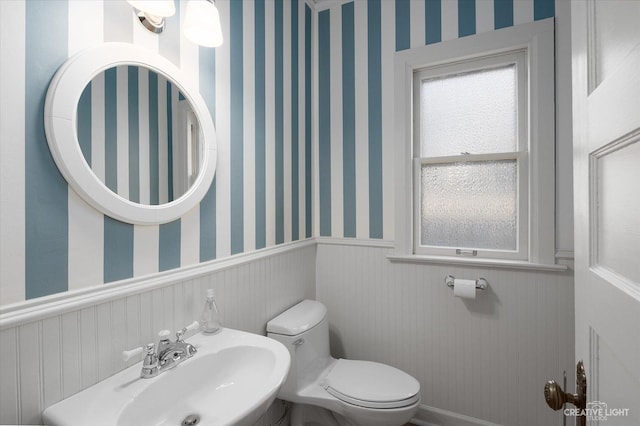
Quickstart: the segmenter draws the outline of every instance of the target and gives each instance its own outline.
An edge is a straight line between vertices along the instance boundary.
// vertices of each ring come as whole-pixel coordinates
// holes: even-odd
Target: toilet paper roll
[[[475,280],[463,279],[454,279],[454,296],[463,298],[468,299],[475,299],[476,293],[476,284]]]

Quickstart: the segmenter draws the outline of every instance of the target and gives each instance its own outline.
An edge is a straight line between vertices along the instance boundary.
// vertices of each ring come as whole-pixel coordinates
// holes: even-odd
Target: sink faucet
[[[170,332],[166,330],[161,331],[159,335],[161,338],[158,344],[157,353],[157,359],[159,367],[159,373],[174,367],[184,360],[189,358],[195,354],[198,350],[192,345],[184,341],[183,336],[187,329],[186,327],[176,333],[176,342],[171,342],[168,336]]]
[[[153,343],[148,344],[144,349],[145,355],[140,376],[142,378],[151,378],[174,367],[183,361],[193,356],[198,351],[193,345],[184,341],[183,336],[187,331],[199,328],[199,323],[195,320],[192,324],[176,332],[176,339],[173,343],[169,338],[170,330],[162,330],[159,334],[160,340],[158,344],[157,351]],[[143,347],[123,352],[123,360],[126,361],[132,357],[142,353]]]

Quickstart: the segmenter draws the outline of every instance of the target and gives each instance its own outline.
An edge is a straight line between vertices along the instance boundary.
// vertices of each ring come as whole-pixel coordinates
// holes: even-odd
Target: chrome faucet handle
[[[143,361],[142,369],[140,375],[141,378],[150,378],[156,376],[159,372],[159,367],[158,356],[155,351],[155,346],[152,342],[145,347],[145,351],[146,355]]]
[[[144,352],[145,352],[145,357],[154,354],[155,356],[155,346],[152,342],[144,347],[140,347],[129,350],[122,351],[122,360],[125,362],[129,361],[132,358]]]
[[[158,332],[158,337],[160,342],[165,342],[165,343],[170,341],[170,339],[169,337],[171,333],[170,331],[165,329]]]
[[[129,361],[132,358],[142,353],[144,349],[143,347],[139,347],[134,349],[122,351],[122,360],[125,362]]]
[[[158,342],[156,351],[160,364],[162,365],[164,357],[166,353],[174,344],[170,339],[171,331],[164,329],[166,330],[161,330],[158,334]]]
[[[187,331],[199,330],[200,325],[198,321],[193,321],[192,323],[182,329],[186,332]]]
[[[145,357],[143,361],[143,367],[152,367],[157,364],[158,360],[157,356],[155,352],[155,344],[151,343],[145,346]]]
[[[179,329],[176,333],[176,342],[184,342],[183,337],[188,331],[196,330],[199,329],[199,322],[197,321],[193,321],[190,325],[186,326],[180,330]]]

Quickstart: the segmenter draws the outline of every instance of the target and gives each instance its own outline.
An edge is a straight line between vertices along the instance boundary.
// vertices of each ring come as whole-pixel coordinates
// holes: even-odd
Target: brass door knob
[[[585,368],[582,361],[578,361],[576,368],[576,387],[577,393],[575,394],[568,393],[563,390],[560,385],[553,380],[548,381],[545,385],[544,390],[545,399],[549,407],[556,411],[561,409],[567,402],[575,405],[578,409],[582,410],[582,414],[576,419],[576,425],[585,425],[586,419],[584,415],[584,410],[586,406],[586,392],[587,388]]]
[[[561,409],[567,401],[567,395],[562,389],[559,384],[553,380],[549,380],[545,385],[544,392],[545,399],[549,407],[556,411]]]

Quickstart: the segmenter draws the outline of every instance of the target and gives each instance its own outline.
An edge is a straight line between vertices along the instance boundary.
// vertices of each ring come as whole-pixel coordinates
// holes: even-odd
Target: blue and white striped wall
[[[185,5],[183,1],[162,35],[152,35],[141,28],[125,0],[12,0],[0,2],[1,132],[1,142],[0,278],[1,304],[6,304],[220,258],[312,236],[311,92],[312,10],[301,0],[217,1],[226,42],[216,50],[197,47],[184,39],[179,28]],[[162,54],[196,79],[216,124],[220,144],[218,168],[214,183],[200,206],[177,221],[159,226],[132,226],[110,219],[91,208],[71,190],[58,172],[48,150],[43,129],[42,108],[48,82],[59,66],[70,56],[83,49],[108,41],[130,42]],[[312,102],[317,112],[318,178],[314,224],[320,236],[392,240],[394,229],[393,57],[396,51],[554,16],[555,0],[358,0],[350,2],[317,3],[318,68],[318,98]]]
[[[137,23],[131,8],[124,0],[4,0],[0,1],[1,149],[1,184],[0,303],[4,305],[39,297],[221,258],[311,236],[311,111],[310,80],[311,9],[301,0],[216,1],[221,17],[225,43],[217,49],[201,48],[184,39],[180,26],[187,2],[178,0],[177,14],[168,19],[166,31],[160,35],[150,34]],[[207,196],[199,206],[178,220],[159,226],[133,226],[108,218],[81,200],[61,177],[48,150],[43,127],[43,103],[48,84],[58,67],[69,57],[86,48],[110,41],[128,42],[155,51],[169,59],[197,82],[217,127],[219,156],[215,180]]]
[[[555,0],[356,0],[349,2],[334,2],[323,10],[323,3],[319,3],[318,26],[318,186],[317,194],[318,206],[316,219],[320,236],[394,240],[394,144],[403,142],[393,139],[394,65],[393,52],[530,22],[554,16]]]

